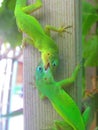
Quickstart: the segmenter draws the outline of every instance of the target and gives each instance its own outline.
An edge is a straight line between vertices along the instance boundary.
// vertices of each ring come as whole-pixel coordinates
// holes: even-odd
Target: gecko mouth
[[[45,70],[46,70],[50,67],[50,63],[49,63],[45,66]]]

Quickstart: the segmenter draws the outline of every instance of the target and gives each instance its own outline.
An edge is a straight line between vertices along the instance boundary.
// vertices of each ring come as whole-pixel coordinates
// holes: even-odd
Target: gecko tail
[[[91,108],[88,106],[85,111],[84,111],[82,115],[85,126],[87,127],[87,126],[89,119],[91,111]]]

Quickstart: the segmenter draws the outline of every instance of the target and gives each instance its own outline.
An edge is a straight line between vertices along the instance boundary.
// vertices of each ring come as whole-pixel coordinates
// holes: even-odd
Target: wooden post
[[[73,71],[76,66],[80,61],[81,57],[81,0],[42,0],[43,3],[43,7],[34,13],[34,15],[42,25],[43,27],[47,24],[53,25],[58,27],[62,25],[69,26],[67,25],[72,25],[72,28],[68,29],[71,33],[72,34],[64,33],[62,38],[56,33],[52,33],[52,37],[54,38],[57,43],[60,53],[60,65],[56,73],[57,73],[58,76],[54,78],[57,80],[63,79],[71,75]],[[53,122],[53,120],[60,119],[59,115],[56,113],[47,99],[43,100],[40,100],[37,89],[35,87],[35,79],[34,77],[35,69],[37,65],[40,60],[40,54],[37,49],[29,45],[25,48],[24,53],[24,130],[37,130],[48,129],[49,127]],[[68,91],[76,101],[80,108],[81,92],[81,87],[82,83],[81,74],[80,72],[77,82],[71,87],[69,87]],[[32,0],[32,2],[30,0],[29,2],[34,3],[36,1]]]

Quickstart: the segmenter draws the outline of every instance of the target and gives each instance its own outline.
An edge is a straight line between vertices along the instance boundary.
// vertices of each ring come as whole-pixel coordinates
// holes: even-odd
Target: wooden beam
[[[58,69],[56,73],[57,77],[54,78],[57,80],[63,79],[71,75],[73,71],[76,66],[80,61],[81,57],[81,0],[43,0],[43,7],[34,13],[35,17],[39,20],[43,27],[47,24],[53,25],[58,27],[62,25],[69,26],[67,25],[71,25],[73,26],[69,30],[72,34],[64,33],[62,37],[61,37],[56,33],[52,33],[52,37],[54,38],[57,43],[60,53],[60,64]],[[40,60],[40,54],[37,49],[29,45],[24,49],[24,129],[27,130],[37,130],[48,129],[49,125],[53,124],[53,120],[60,119],[61,119],[59,116],[52,107],[48,100],[47,99],[43,100],[40,100],[38,93],[38,91],[35,87],[35,79],[34,77],[35,69],[37,65]],[[81,74],[80,72],[77,82],[68,89],[68,91],[76,101],[80,108],[81,92],[81,87],[82,83]],[[36,1],[32,0],[32,1],[28,1],[32,3]]]

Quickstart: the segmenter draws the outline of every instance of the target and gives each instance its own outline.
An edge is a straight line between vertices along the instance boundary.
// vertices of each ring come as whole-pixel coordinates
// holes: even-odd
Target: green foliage
[[[4,41],[5,42],[9,42],[13,48],[14,47],[15,47],[21,44],[22,37],[17,28],[15,19],[14,14],[15,0],[5,0],[0,8],[0,35]]]
[[[84,44],[83,44],[84,46],[83,49],[84,47],[83,52],[84,56],[86,60],[85,63],[85,65],[94,66],[98,66],[98,36],[96,35],[94,36],[91,37],[91,39],[90,37],[88,41],[84,40]]]
[[[83,32],[82,30],[83,35],[87,35],[89,32],[93,24],[97,21],[98,21],[98,15],[96,9],[96,7],[95,7],[91,4],[87,2],[84,2],[83,0]]]
[[[91,34],[89,35],[90,32],[92,27],[93,27],[94,23],[95,25],[97,21],[98,23],[98,7],[96,6],[94,6],[85,0],[83,0],[82,5],[83,3],[83,8],[82,12],[83,10],[82,16],[83,14],[82,18],[83,16],[82,29],[82,34],[83,50],[83,57],[85,60],[85,66],[98,66],[98,50],[97,52],[98,48],[98,37],[97,39],[98,35],[96,29],[94,33],[96,34]]]
[[[14,12],[16,1],[17,0],[6,0],[5,4],[6,2],[6,6],[9,10],[13,10],[13,12]]]

